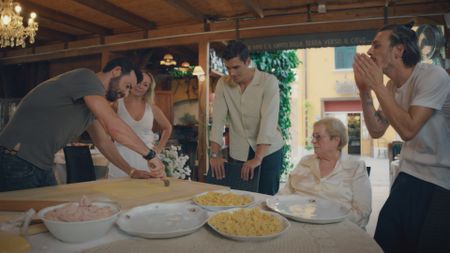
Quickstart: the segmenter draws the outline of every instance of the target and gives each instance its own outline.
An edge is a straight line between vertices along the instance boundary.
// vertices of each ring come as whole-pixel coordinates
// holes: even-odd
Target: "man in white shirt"
[[[361,54],[356,55],[353,67],[356,81],[360,93],[366,125],[372,137],[380,138],[390,124],[405,142],[400,153],[400,173],[393,184],[390,195],[379,215],[375,238],[385,252],[436,252],[433,248],[441,250],[449,245],[448,236],[450,229],[444,222],[434,225],[432,234],[439,235],[430,240],[430,231],[425,229],[432,218],[433,210],[440,210],[446,214],[447,224],[450,219],[450,124],[448,120],[450,115],[450,78],[443,68],[434,65],[419,63],[421,58],[417,42],[417,36],[410,25],[388,25],[380,29],[374,39],[367,55]],[[372,100],[372,90],[380,103],[380,108],[375,110]],[[391,79],[387,85],[383,85],[383,73]]]
[[[212,176],[218,179],[223,179],[226,174],[224,170],[224,160],[220,155],[220,151],[223,144],[223,130],[228,117],[230,125],[230,157],[239,161],[245,161],[241,170],[241,179],[246,180],[252,180],[255,168],[261,165],[260,174],[259,192],[272,195],[278,192],[282,163],[284,141],[278,128],[278,120],[280,99],[278,81],[275,76],[249,67],[251,61],[247,46],[239,41],[233,41],[228,44],[223,56],[229,75],[220,79],[216,87],[213,108],[213,122],[210,135],[211,147],[211,157],[210,161]]]

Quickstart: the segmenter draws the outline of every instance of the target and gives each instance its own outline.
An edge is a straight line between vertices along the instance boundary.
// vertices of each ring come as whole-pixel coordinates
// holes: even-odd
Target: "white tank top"
[[[147,146],[152,147],[155,140],[154,134],[153,134],[152,130],[154,118],[153,112],[151,106],[147,103],[145,107],[145,111],[143,116],[140,120],[136,121],[129,113],[126,107],[123,99],[119,99],[118,102],[118,113],[117,111],[118,116],[126,122],[133,130],[147,145]]]
[[[118,109],[117,113],[121,119],[123,119],[144,142],[149,148],[153,148],[153,144],[156,139],[152,131],[153,121],[154,118],[151,106],[146,104],[144,115],[139,121],[134,120],[128,112],[125,106],[123,99],[118,99]],[[141,155],[126,147],[122,145],[115,141],[115,145],[116,145],[119,152],[122,156],[128,163],[132,167],[137,169],[149,171],[147,161],[143,159]],[[108,169],[109,167],[108,177],[113,178],[128,177],[128,175],[113,164],[109,162]]]

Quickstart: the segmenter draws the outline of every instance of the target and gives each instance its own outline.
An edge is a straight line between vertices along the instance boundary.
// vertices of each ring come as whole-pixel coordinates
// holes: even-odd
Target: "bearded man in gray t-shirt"
[[[131,87],[137,84],[142,75],[127,58],[117,58],[108,62],[101,72],[95,73],[90,70],[82,68],[67,72],[43,82],[30,91],[21,101],[13,117],[0,134],[0,191],[7,191],[52,185],[57,184],[52,169],[54,154],[70,142],[77,139],[86,129],[95,144],[106,158],[133,178],[164,177],[164,167],[153,151],[146,146],[125,122],[121,120],[111,108],[109,103],[127,95]],[[129,166],[116,149],[113,140],[143,155],[143,159],[147,159],[150,171],[138,170]]]

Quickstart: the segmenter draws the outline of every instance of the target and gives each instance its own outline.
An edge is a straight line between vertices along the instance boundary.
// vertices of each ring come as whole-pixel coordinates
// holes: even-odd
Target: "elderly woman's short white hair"
[[[339,119],[331,117],[326,117],[314,123],[314,126],[320,125],[324,126],[327,133],[330,137],[331,138],[335,137],[339,137],[340,141],[338,146],[338,150],[342,150],[343,147],[347,145],[348,141],[347,133],[347,129],[345,126]]]

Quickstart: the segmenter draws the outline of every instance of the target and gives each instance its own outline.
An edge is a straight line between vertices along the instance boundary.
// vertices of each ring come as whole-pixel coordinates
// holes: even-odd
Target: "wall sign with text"
[[[332,47],[346,46],[363,45],[367,45],[371,43],[376,33],[376,30],[361,30],[357,31],[337,32],[297,35],[264,38],[259,38],[244,40],[251,52],[252,51],[264,51],[279,50],[294,49],[309,48]]]

